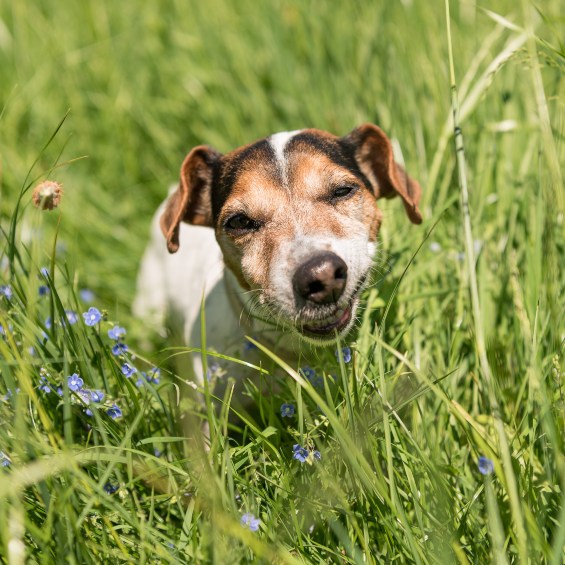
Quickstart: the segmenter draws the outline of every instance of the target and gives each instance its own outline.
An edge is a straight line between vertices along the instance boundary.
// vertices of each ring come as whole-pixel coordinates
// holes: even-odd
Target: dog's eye
[[[259,229],[259,223],[253,220],[244,214],[236,214],[228,219],[224,224],[226,229],[233,231],[253,231]]]
[[[340,186],[333,191],[332,195],[332,199],[341,199],[346,197],[353,193],[356,189],[356,187],[350,186]]]

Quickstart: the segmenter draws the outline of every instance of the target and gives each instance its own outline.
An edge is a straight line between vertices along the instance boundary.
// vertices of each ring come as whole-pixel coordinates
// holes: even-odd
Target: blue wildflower
[[[45,285],[40,285],[38,289],[39,296],[45,296],[49,294],[49,287]]]
[[[317,375],[314,369],[308,366],[306,366],[300,369],[299,368],[299,373],[307,379],[313,387],[319,388],[323,386],[323,379],[321,376]]]
[[[315,377],[316,373],[315,374],[315,370],[308,366],[302,367],[299,371],[306,379],[310,380]]]
[[[114,356],[119,356],[127,352],[129,348],[128,347],[125,343],[121,342],[117,342],[112,348],[112,352]]]
[[[90,408],[86,408],[84,411],[84,412],[88,417],[92,417],[93,415],[93,413],[91,409]]]
[[[8,401],[14,394],[12,390],[8,388],[4,397],[3,397],[5,401]],[[15,392],[17,395],[20,391],[20,388],[16,388]]]
[[[128,378],[132,376],[133,374],[137,372],[137,369],[128,363],[124,363],[121,368],[121,372]]]
[[[40,379],[40,385],[38,386],[39,390],[40,390],[48,394],[52,391],[45,376],[41,376]]]
[[[67,382],[69,389],[76,392],[82,389],[84,382],[83,380],[78,374],[74,373],[74,374],[70,376],[67,378]]]
[[[97,390],[91,390],[89,391],[91,400],[96,403],[101,403],[104,398],[104,392]]]
[[[492,474],[494,470],[494,465],[493,461],[488,458],[484,456],[479,457],[477,465],[480,473],[486,476]]]
[[[40,269],[40,273],[46,278],[50,276],[50,272],[48,268],[47,267],[43,267]]]
[[[259,529],[259,527],[261,520],[250,513],[246,513],[242,515],[240,522],[241,525],[248,528],[250,531],[255,532]]]
[[[139,388],[140,388],[144,385],[147,380],[147,376],[145,372],[141,372],[141,373],[136,382],[136,386]]]
[[[258,349],[256,345],[247,340],[246,340],[243,345],[243,350],[244,352],[248,352],[254,350],[254,349]]]
[[[94,293],[91,290],[87,289],[82,289],[79,291],[79,295],[82,301],[86,303],[91,303],[94,301],[95,297]]]
[[[84,321],[87,326],[93,326],[97,324],[102,318],[102,314],[98,309],[94,307],[90,307],[88,311],[82,314],[83,315]]]
[[[159,384],[160,380],[160,369],[156,367],[153,367],[147,374],[147,379],[148,381],[153,383],[154,384]]]
[[[6,467],[10,466],[11,462],[11,460],[7,454],[6,454],[2,451],[0,451],[0,466],[2,467]]]
[[[89,405],[90,403],[91,398],[90,394],[90,390],[86,389],[82,389],[78,391],[77,390],[77,394],[84,404]]]
[[[154,447],[154,453],[155,457],[160,457],[162,455],[162,451],[160,450],[156,447]]]
[[[316,450],[311,450],[305,447],[300,446],[298,443],[293,446],[293,458],[296,459],[302,463],[307,463],[311,465],[315,460],[320,460],[321,456],[320,452]]]
[[[282,418],[283,417],[290,417],[294,416],[295,412],[295,407],[293,404],[287,403],[283,403],[280,408]]]
[[[47,329],[51,329],[52,327],[52,321],[51,317],[48,317],[45,321],[45,326]]]
[[[341,349],[342,353],[343,359],[346,364],[350,362],[351,360],[351,351],[350,347],[345,347]],[[339,361],[339,352],[337,349],[335,352],[336,359]]]
[[[221,369],[219,364],[215,362],[213,362],[208,366],[207,371],[207,380],[210,381],[215,377],[217,373],[219,373]]]
[[[296,443],[293,447],[293,458],[296,459],[302,463],[306,462],[309,456],[309,453],[307,449],[303,447]]]
[[[66,319],[71,325],[76,323],[78,320],[78,314],[75,312],[71,310],[65,310]],[[63,319],[63,323],[64,325],[64,321]]]
[[[63,397],[63,395],[64,393],[62,388],[60,387],[58,387],[56,392],[59,397]]]
[[[103,489],[106,493],[110,495],[115,493],[119,488],[119,485],[114,485],[108,482],[104,485]]]
[[[114,403],[112,407],[107,409],[106,412],[109,417],[115,420],[123,416],[121,409],[117,406],[118,405]]]
[[[12,299],[13,293],[12,289],[10,285],[0,285],[0,296],[3,296],[8,300]]]
[[[108,335],[111,339],[118,340],[125,335],[126,335],[126,331],[125,328],[118,326],[114,326],[108,330]]]

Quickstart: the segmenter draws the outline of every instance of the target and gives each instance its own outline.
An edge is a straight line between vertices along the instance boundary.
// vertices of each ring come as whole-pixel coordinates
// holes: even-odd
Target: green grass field
[[[562,172],[565,161],[565,15],[561,1],[500,0],[482,5],[451,0],[448,29],[445,4],[412,0],[392,2],[256,1],[82,2],[40,0],[0,4],[0,563],[471,563],[563,564],[565,543],[564,374],[565,195]],[[359,330],[348,343],[353,359],[321,354],[313,369],[320,378],[304,379],[310,373],[290,366],[280,394],[260,401],[260,413],[228,438],[226,412],[210,414],[213,443],[209,454],[184,441],[180,417],[196,409],[176,394],[183,377],[167,340],[151,334],[130,314],[138,265],[147,241],[150,219],[190,148],[203,142],[224,151],[277,131],[315,126],[342,135],[366,121],[378,124],[398,142],[407,170],[423,184],[423,226],[410,225],[398,200],[386,201],[376,282],[368,291]],[[32,189],[45,179],[63,183],[64,198],[54,211],[40,211],[31,204]],[[118,324],[126,329],[127,352],[115,357],[107,332]],[[295,443],[321,453],[302,462],[292,457]],[[88,327],[81,316],[92,306],[103,311],[104,319]],[[136,386],[138,375],[157,364],[161,375]],[[121,370],[126,361],[140,370],[128,379]],[[281,417],[282,403],[295,405],[293,417]]]

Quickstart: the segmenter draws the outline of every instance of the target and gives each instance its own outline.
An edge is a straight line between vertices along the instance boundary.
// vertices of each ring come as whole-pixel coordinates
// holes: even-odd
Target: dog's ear
[[[160,219],[161,230],[166,238],[168,251],[173,254],[179,249],[179,231],[181,222],[211,227],[213,225],[211,199],[211,190],[213,178],[214,166],[221,155],[214,150],[207,146],[197,146],[189,153],[182,164],[179,187],[169,198],[164,211]]]
[[[418,206],[421,194],[421,188],[418,182],[408,176],[404,169],[394,161],[393,150],[389,139],[380,128],[372,124],[363,124],[354,130],[344,138],[348,143],[353,144],[356,161],[362,173],[367,177],[373,188],[376,198],[390,198],[398,195],[402,198],[408,217],[413,223],[419,224],[423,221]]]

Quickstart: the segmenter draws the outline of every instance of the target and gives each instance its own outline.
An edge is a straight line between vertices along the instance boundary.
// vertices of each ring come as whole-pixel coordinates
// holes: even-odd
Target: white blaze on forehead
[[[284,151],[286,146],[290,139],[302,131],[301,129],[288,132],[281,132],[270,136],[268,140],[275,154],[276,161],[284,182],[286,183],[287,179],[287,167]]]

